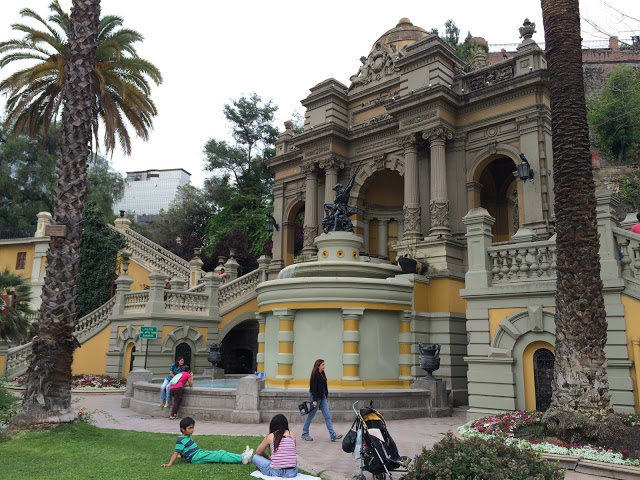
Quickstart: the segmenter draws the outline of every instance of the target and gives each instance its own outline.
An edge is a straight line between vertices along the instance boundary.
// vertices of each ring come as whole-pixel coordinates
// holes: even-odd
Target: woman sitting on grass
[[[245,450],[242,454],[236,454],[227,452],[223,450],[211,451],[200,449],[192,438],[195,426],[195,421],[190,417],[186,417],[180,421],[180,430],[182,435],[178,437],[173,455],[167,464],[162,464],[163,467],[170,467],[180,455],[189,462],[194,464],[217,463],[238,463],[247,464],[254,451],[247,446]]]
[[[270,433],[266,436],[258,447],[252,461],[264,476],[291,478],[297,476],[298,472],[295,439],[295,434],[289,430],[288,421],[286,417],[281,414],[277,414],[271,420],[269,429]],[[265,451],[268,445],[271,453],[270,457]]]

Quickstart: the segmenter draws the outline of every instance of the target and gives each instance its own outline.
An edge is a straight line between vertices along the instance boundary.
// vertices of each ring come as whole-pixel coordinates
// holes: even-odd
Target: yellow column
[[[257,372],[264,372],[265,340],[265,335],[266,319],[263,314],[256,313],[256,319],[259,325],[258,340],[258,351],[256,359],[257,368]]]
[[[404,311],[400,312],[399,321],[399,380],[413,380],[412,372],[411,372],[414,361],[414,356],[411,351],[412,344],[413,344],[411,332],[412,311]]]
[[[640,337],[633,337],[632,340],[633,356],[633,360],[636,378],[636,392],[640,398]],[[638,405],[639,401],[636,401],[636,405]]]
[[[358,308],[347,307],[342,308],[343,326],[343,372],[342,381],[360,381],[359,372],[360,361],[359,348],[360,339],[359,328],[359,322],[364,312],[364,308]]]
[[[295,315],[295,311],[287,308],[277,308],[273,310],[274,316],[278,319],[279,323],[278,342],[277,367],[277,372],[276,379],[289,380],[293,379],[292,371],[293,359],[294,323]]]

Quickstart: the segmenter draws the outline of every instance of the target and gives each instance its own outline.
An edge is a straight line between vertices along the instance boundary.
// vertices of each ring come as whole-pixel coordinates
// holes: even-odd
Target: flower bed
[[[72,377],[72,389],[77,390],[120,390],[126,388],[126,380],[107,376],[97,375],[76,375]],[[8,381],[4,381],[0,382],[3,385],[7,387],[25,387],[27,379],[27,375],[20,375],[22,376],[15,377]]]
[[[518,438],[518,430],[535,430],[536,425],[542,432],[542,412],[535,412],[515,411],[482,418],[468,423],[458,428],[458,432],[464,437],[478,437],[483,438],[502,437],[505,443],[523,448],[529,448],[537,452],[546,453],[577,456],[585,459],[616,464],[634,466],[640,466],[640,450],[633,452],[627,450],[618,452],[588,445],[584,445],[560,443],[548,443],[536,438]],[[631,414],[617,414],[624,425],[640,426],[640,416]]]

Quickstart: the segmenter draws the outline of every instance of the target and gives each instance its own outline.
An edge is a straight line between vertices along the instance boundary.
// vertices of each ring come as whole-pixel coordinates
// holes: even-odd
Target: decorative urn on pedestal
[[[220,344],[214,343],[209,346],[210,348],[210,352],[207,359],[212,365],[212,367],[216,368],[220,367],[221,357],[220,348]]]
[[[433,379],[432,373],[440,368],[440,359],[439,355],[441,347],[441,344],[430,344],[418,343],[421,354],[419,357],[420,368],[427,372],[427,378]]]

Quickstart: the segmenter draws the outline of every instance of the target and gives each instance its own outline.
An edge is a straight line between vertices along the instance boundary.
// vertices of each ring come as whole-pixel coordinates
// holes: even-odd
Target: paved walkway
[[[352,459],[351,454],[343,453],[340,442],[331,443],[322,418],[317,416],[311,425],[310,434],[315,440],[311,442],[297,441],[297,450],[300,466],[305,470],[318,475],[327,480],[351,480],[355,474],[359,472],[359,461]],[[95,394],[79,395],[73,394],[74,409],[94,412],[93,417],[97,426],[107,428],[177,434],[178,422],[165,418],[153,417],[120,407],[121,394]],[[407,420],[393,420],[388,422],[388,429],[396,442],[400,453],[412,458],[421,451],[423,446],[429,448],[438,441],[449,431],[453,431],[466,422],[464,409],[455,409],[452,417],[438,418],[426,418]],[[264,436],[268,431],[268,424],[235,424],[223,422],[199,421],[197,427],[197,435],[209,434],[226,435],[247,435]],[[567,472],[566,480],[595,480],[603,477]],[[345,434],[351,425],[350,423],[334,423],[335,431]],[[298,438],[301,433],[302,423],[291,425]],[[393,479],[400,478],[398,473]],[[367,473],[367,479],[372,477]]]

